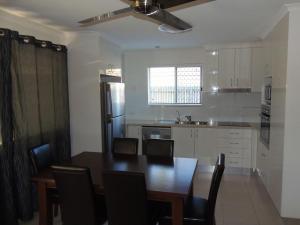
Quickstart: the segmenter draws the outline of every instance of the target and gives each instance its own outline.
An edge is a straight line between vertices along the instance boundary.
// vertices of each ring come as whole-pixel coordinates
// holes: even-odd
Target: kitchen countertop
[[[260,124],[258,123],[238,122],[228,121],[214,121],[210,122],[207,124],[199,124],[201,125],[193,124],[178,124],[174,121],[170,120],[127,120],[126,123],[128,125],[150,126],[171,127],[186,127],[191,128],[195,127],[204,128],[232,128],[237,129],[235,128],[244,129],[249,129],[253,128],[258,129],[260,128]]]

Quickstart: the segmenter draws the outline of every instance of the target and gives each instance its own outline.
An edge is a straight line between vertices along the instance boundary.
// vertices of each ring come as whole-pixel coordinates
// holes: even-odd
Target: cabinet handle
[[[239,154],[239,152],[230,152],[230,154]]]
[[[239,143],[230,142],[230,144],[234,145],[238,145]]]
[[[230,164],[238,164],[240,162],[236,162],[230,161]]]
[[[228,134],[237,135],[240,133],[236,132],[231,132]]]

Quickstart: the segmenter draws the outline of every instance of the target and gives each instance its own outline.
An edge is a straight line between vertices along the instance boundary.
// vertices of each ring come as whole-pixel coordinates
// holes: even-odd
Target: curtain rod
[[[55,44],[49,41],[41,40],[36,39],[34,36],[25,35],[21,35],[16,31],[11,30],[3,28],[0,28],[0,37],[3,37],[8,36],[12,38],[13,39],[20,41],[25,44],[33,44],[41,48],[48,48],[58,52],[65,52],[67,51],[67,47],[63,45],[57,44]]]

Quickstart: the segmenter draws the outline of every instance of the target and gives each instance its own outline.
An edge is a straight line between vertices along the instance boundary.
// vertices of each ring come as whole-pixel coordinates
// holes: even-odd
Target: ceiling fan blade
[[[214,0],[157,0],[157,4],[159,4],[162,9],[166,9],[177,6],[188,3],[195,2],[197,4],[203,4],[209,2],[216,1]]]
[[[129,13],[133,11],[131,7],[127,7],[129,8],[126,8],[110,12],[97,16],[86,19],[78,22],[79,24],[80,22],[80,26],[89,26],[104,22],[105,22],[109,20],[114,19],[125,14]]]
[[[149,14],[147,16],[157,21],[161,24],[165,24],[178,30],[182,30],[183,31],[191,29],[192,27],[191,25],[185,22],[167,11],[162,9],[158,9],[155,13]]]

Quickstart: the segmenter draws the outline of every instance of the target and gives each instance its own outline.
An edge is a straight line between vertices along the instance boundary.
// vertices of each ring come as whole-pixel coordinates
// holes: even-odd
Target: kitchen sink
[[[206,125],[209,123],[206,121],[177,121],[174,123],[181,125]]]

